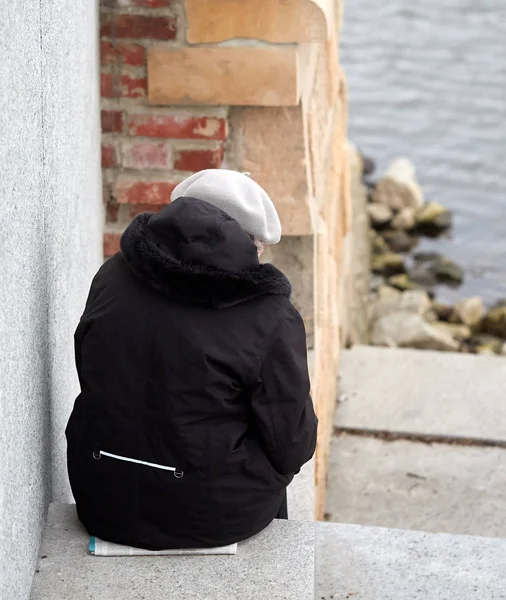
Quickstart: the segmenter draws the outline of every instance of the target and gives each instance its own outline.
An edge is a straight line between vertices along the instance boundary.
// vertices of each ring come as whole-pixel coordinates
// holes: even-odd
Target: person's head
[[[265,244],[277,244],[281,237],[281,226],[279,218],[273,203],[263,188],[254,181],[247,174],[224,169],[209,169],[194,174],[183,181],[173,191],[171,197],[172,201],[182,197],[197,198],[215,206],[222,210],[238,222],[242,229],[247,232],[257,247],[259,257],[263,252]]]

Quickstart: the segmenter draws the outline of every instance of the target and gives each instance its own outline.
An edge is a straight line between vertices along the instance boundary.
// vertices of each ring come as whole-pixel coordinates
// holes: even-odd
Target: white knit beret
[[[281,237],[281,224],[276,210],[272,201],[264,189],[247,175],[239,172],[223,169],[211,169],[198,172],[181,182],[173,191],[171,197],[172,201],[182,197],[193,197],[207,202],[222,210],[238,222],[245,231],[259,240],[266,244],[277,244]]]

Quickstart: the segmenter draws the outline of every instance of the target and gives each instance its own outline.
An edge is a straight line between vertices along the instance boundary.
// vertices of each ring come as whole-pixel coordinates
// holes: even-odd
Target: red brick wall
[[[104,235],[104,254],[109,257],[118,250],[121,233],[134,216],[145,211],[156,211],[169,202],[171,193],[176,184],[193,172],[207,168],[216,168],[222,165],[225,141],[227,137],[227,109],[214,107],[178,108],[150,106],[147,99],[147,83],[146,52],[153,44],[175,47],[184,45],[184,18],[180,0],[100,0],[101,21],[100,30],[102,126],[102,155],[104,202],[106,206],[106,227]]]

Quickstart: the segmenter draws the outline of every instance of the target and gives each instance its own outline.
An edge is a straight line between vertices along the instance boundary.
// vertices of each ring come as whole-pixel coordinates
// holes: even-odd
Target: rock
[[[385,283],[385,279],[382,275],[372,274],[370,280],[370,290],[375,292],[378,291],[381,286]]]
[[[454,307],[450,305],[437,303],[433,303],[432,309],[436,314],[439,320],[442,321],[449,322],[450,319],[454,311]]]
[[[371,186],[364,182],[366,186],[367,203],[373,203],[374,201],[374,197],[373,199],[375,186]]]
[[[470,327],[466,325],[458,324],[454,324],[443,322],[433,323],[433,327],[448,334],[456,340],[463,341],[471,338],[472,333]]]
[[[436,202],[429,202],[418,210],[415,217],[417,227],[422,230],[443,230],[449,228],[452,223],[452,216],[450,210]]]
[[[431,289],[436,285],[438,281],[436,275],[430,271],[428,267],[424,265],[417,265],[408,271],[409,277],[412,282],[417,284],[417,285],[426,289]]]
[[[438,261],[444,257],[440,254],[435,252],[418,252],[413,255],[413,259],[414,259],[416,263],[430,263]]]
[[[354,144],[351,142],[347,142],[350,149],[350,155],[353,159],[352,168],[357,169],[361,176],[362,177],[366,177],[370,175],[374,172],[376,168],[375,161],[371,158],[364,155],[362,151]]]
[[[401,309],[413,312],[422,316],[431,308],[431,301],[429,296],[425,290],[408,290],[402,294],[399,305]]]
[[[460,344],[445,332],[439,330],[424,320],[420,315],[407,311],[402,311],[389,314],[377,320],[373,327],[371,340],[373,345],[386,346],[408,347],[421,349],[449,351],[457,351]]]
[[[423,192],[416,180],[416,175],[414,166],[409,160],[401,158],[394,161],[384,177],[379,180],[373,195],[374,201],[389,206],[395,210],[400,210],[407,207],[418,209],[424,205],[424,197]]]
[[[478,354],[502,354],[504,342],[497,337],[491,335],[483,334],[476,334],[471,337],[470,344],[474,352]]]
[[[460,350],[461,353],[472,354],[476,354],[476,353],[472,347],[470,345],[468,341],[465,341],[461,343]]]
[[[444,258],[434,265],[434,272],[439,282],[448,284],[455,287],[459,286],[464,280],[464,271],[460,266],[446,258]]]
[[[383,238],[378,234],[374,231],[370,231],[371,249],[372,254],[382,254],[390,252],[389,247]]]
[[[384,317],[394,313],[399,312],[399,298],[394,297],[388,297],[378,298],[375,302],[371,304],[370,308],[369,317],[369,322],[374,323]]]
[[[375,161],[371,158],[367,156],[362,154],[362,174],[366,177],[373,174],[374,173],[376,169],[376,165]]]
[[[483,332],[502,338],[506,338],[506,306],[501,302],[494,306],[487,312],[483,321],[482,328]]]
[[[483,347],[478,347],[475,352],[477,354],[484,356],[493,356],[499,354],[489,349],[491,348]]]
[[[438,316],[436,312],[434,311],[432,307],[424,313],[424,319],[429,323],[434,323],[438,322]]]
[[[406,207],[401,210],[392,220],[392,228],[399,230],[408,231],[414,229],[416,224],[416,212],[414,208],[410,207]]]
[[[452,314],[449,319],[451,323],[461,323],[475,328],[481,321],[485,313],[485,309],[483,301],[480,297],[476,296],[458,302],[455,306]]]
[[[436,253],[418,253],[414,255],[415,265],[409,272],[410,279],[421,285],[431,287],[437,283],[445,283],[455,287],[461,284],[464,279],[464,271],[460,266],[448,259]]]
[[[415,290],[423,290],[424,288],[415,282],[411,281],[407,274],[401,274],[390,277],[388,280],[388,284],[402,291]]]
[[[374,273],[386,275],[392,275],[405,272],[405,267],[403,259],[401,255],[394,253],[384,253],[386,254],[373,255],[371,261],[371,267]]]
[[[430,305],[430,300],[427,294],[423,290],[411,291],[403,293],[389,286],[383,285],[378,291],[378,300],[373,304],[370,317],[373,322],[388,315],[398,312],[409,312],[414,314],[423,315]]]
[[[384,227],[389,224],[393,217],[393,212],[391,208],[383,204],[373,202],[367,205],[367,209],[369,217],[371,224],[374,228],[379,228]]]
[[[404,231],[397,230],[399,231],[387,231],[383,233],[382,237],[386,242],[388,246],[393,252],[397,252],[406,253],[411,251],[418,243],[419,239],[410,235]]]
[[[397,289],[383,283],[378,289],[378,298],[381,300],[394,300],[399,301],[403,293]]]

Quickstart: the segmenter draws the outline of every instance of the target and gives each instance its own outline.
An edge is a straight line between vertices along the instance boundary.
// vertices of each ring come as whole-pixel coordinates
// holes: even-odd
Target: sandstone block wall
[[[340,345],[347,335],[347,308],[350,295],[350,249],[349,236],[351,213],[346,136],[347,105],[346,84],[339,65],[338,40],[342,9],[336,0],[101,0],[101,63],[103,191],[107,214],[103,251],[107,257],[117,251],[122,231],[135,215],[146,210],[157,211],[167,203],[176,184],[191,173],[206,168],[226,167],[250,172],[274,199],[283,225],[284,237],[280,245],[269,250],[267,257],[287,272],[294,285],[294,302],[305,319],[310,344],[314,349],[313,393],[321,424],[316,464],[317,514],[322,517],[331,416],[336,394],[337,364]]]
[[[370,264],[371,254],[369,229],[370,225],[367,209],[367,190],[362,180],[363,176],[363,161],[361,155],[353,145],[349,144],[348,149],[350,170],[351,196],[353,204],[352,235],[350,239],[350,265],[349,269],[351,277],[349,304],[349,319],[348,344],[368,344],[370,339],[369,328]]]

